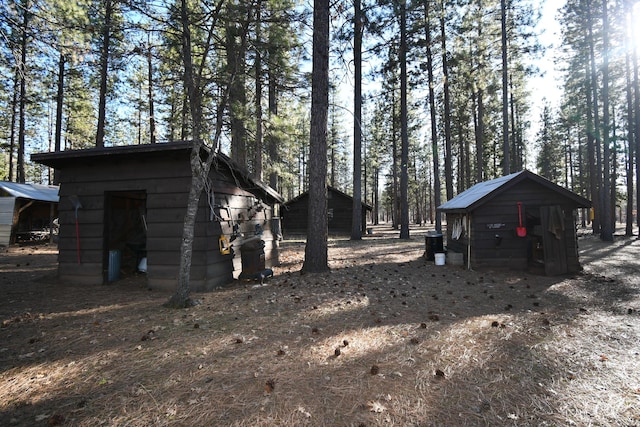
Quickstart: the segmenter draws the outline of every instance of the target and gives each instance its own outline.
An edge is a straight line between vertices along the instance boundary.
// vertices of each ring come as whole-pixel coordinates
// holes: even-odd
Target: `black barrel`
[[[250,276],[265,269],[265,250],[264,252],[265,242],[262,240],[255,240],[242,244],[241,249],[242,276]]]
[[[426,233],[425,240],[425,255],[427,260],[431,261],[435,261],[435,253],[444,253],[443,242],[443,234],[437,232],[431,231]]]

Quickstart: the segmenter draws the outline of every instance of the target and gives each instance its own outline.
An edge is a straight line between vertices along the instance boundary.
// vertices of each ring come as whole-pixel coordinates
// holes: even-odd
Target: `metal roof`
[[[479,183],[462,192],[452,199],[437,207],[438,211],[470,211],[479,205],[484,203],[503,191],[526,179],[531,180],[551,190],[559,193],[575,202],[577,206],[584,207],[591,207],[590,201],[536,174],[527,170],[517,172],[491,180]]]
[[[4,181],[0,181],[0,189],[7,193],[13,197],[48,202],[59,202],[59,194],[58,196],[59,187],[54,185],[31,184],[27,184]]]
[[[466,209],[495,190],[499,188],[519,175],[522,172],[518,172],[498,178],[476,184],[438,207],[438,209],[443,210]]]

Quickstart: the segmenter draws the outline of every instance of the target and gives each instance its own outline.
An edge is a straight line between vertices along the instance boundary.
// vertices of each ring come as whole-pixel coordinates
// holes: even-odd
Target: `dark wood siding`
[[[446,250],[456,252],[463,253],[464,259],[466,263],[467,252],[466,250],[468,243],[468,233],[467,229],[466,216],[462,214],[452,213],[448,213],[446,216],[446,223],[447,223],[445,240],[446,242]],[[462,221],[464,226],[464,231],[458,240],[452,237],[452,226],[456,220]]]
[[[132,191],[144,193],[145,197],[147,276],[150,288],[175,289],[180,259],[180,246],[191,178],[187,150],[165,156],[155,155],[152,159],[124,158],[106,164],[103,160],[97,159],[62,169],[59,211],[60,224],[59,249],[59,274],[62,279],[87,284],[104,283],[108,266],[105,248],[105,202],[107,193]],[[260,225],[265,246],[266,265],[271,266],[278,264],[278,236],[272,234],[273,206],[263,201],[260,211],[252,215],[250,208],[256,206],[262,194],[256,189],[255,193],[238,187],[235,176],[231,176],[226,165],[220,165],[220,169],[212,171],[211,180],[216,202],[227,208],[233,220],[221,221],[210,216],[209,196],[205,193],[201,195],[196,222],[191,275],[191,288],[195,291],[208,290],[231,281],[240,274],[240,249],[236,248],[234,257],[219,252],[219,237],[223,232],[230,238],[233,223],[237,223],[244,235],[255,235],[256,225]],[[75,210],[71,200],[72,195],[77,196],[83,206],[78,211],[80,250],[80,264],[78,264],[76,250]]]
[[[290,203],[286,203],[283,207],[281,212],[283,233],[286,235],[295,234],[306,234],[307,230],[308,216],[308,194],[304,194]]]
[[[352,224],[353,198],[331,188],[328,188],[328,195],[327,205],[328,213],[328,230],[330,233],[343,234],[350,234]],[[306,234],[307,230],[308,214],[308,193],[305,193],[297,198],[285,204],[282,210],[282,226],[285,234]],[[367,207],[363,203],[362,208],[362,229],[364,232],[366,225],[366,219]]]
[[[353,199],[336,192],[329,191],[328,196],[328,226],[329,232],[340,233],[350,233],[351,229],[353,213]]]
[[[539,215],[539,211],[542,206],[565,205],[565,211],[573,212],[573,206],[567,204],[567,199],[561,195],[531,181],[523,181],[510,191],[505,192],[473,212],[474,233],[472,246],[476,264],[481,264],[519,269],[527,268],[528,261],[528,253],[531,241],[528,237],[518,237],[515,230],[518,225],[518,214],[517,203],[522,202],[524,219],[528,210]],[[504,228],[490,228],[492,224],[504,224]],[[576,241],[572,238],[571,243]]]
[[[468,229],[459,240],[452,239],[452,226],[455,220],[470,214],[471,226],[471,267],[496,267],[522,270],[530,267],[531,255],[536,239],[529,230],[526,237],[518,237],[515,229],[519,226],[518,209],[518,202],[522,203],[523,226],[532,226],[526,223],[527,216],[539,218],[541,207],[559,206],[563,209],[565,228],[563,238],[566,251],[566,261],[569,272],[580,271],[574,216],[576,207],[574,202],[561,194],[530,180],[523,180],[508,190],[501,193],[468,212],[462,213],[447,213],[447,249],[463,253],[466,259],[469,242]]]

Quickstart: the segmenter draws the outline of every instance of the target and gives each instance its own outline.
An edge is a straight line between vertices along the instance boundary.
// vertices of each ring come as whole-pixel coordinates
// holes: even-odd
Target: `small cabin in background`
[[[352,225],[353,197],[350,196],[330,186],[329,185],[327,194],[328,224],[328,232],[331,234],[350,234]],[[281,211],[281,216],[283,233],[287,235],[296,234],[307,234],[307,229],[308,215],[309,193],[305,192],[283,204]],[[372,207],[362,202],[362,231],[364,232],[366,228],[366,224],[367,212],[372,211]]]
[[[137,272],[143,264],[149,288],[175,290],[179,268],[183,226],[191,182],[190,157],[192,142],[176,142],[63,151],[32,155],[32,160],[59,170],[60,180],[59,231],[59,275],[61,279],[88,284],[103,284],[117,279],[120,274]],[[278,193],[249,174],[225,155],[219,153],[209,175],[209,186],[201,196],[196,220],[191,271],[191,290],[207,291],[238,278],[242,271],[242,241],[251,238],[255,241],[258,235],[264,243],[260,253],[262,264],[268,266],[278,265],[279,224],[274,215],[274,206],[284,201]]]
[[[58,186],[51,185],[29,184],[0,181],[0,246],[6,246],[19,242],[49,240],[54,233],[54,220],[57,216],[58,196]]]
[[[539,272],[549,275],[555,275],[580,271],[576,225],[576,209],[591,207],[590,201],[529,171],[526,170],[477,184],[438,207],[439,211],[446,214],[446,234],[447,250],[463,254],[464,262],[467,268],[484,267],[498,267]]]

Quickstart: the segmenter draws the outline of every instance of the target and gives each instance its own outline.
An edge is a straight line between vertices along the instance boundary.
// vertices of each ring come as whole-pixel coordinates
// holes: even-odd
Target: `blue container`
[[[121,261],[121,254],[120,250],[109,250],[108,273],[108,282],[112,282],[118,280],[120,271]]]

